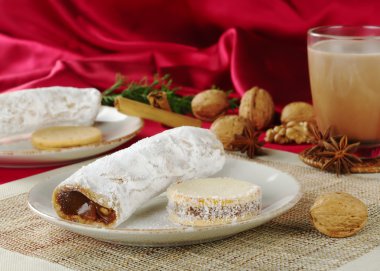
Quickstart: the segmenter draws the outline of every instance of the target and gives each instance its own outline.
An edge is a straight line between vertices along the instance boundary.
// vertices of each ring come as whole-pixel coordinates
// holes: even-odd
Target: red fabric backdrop
[[[234,88],[239,94],[255,84],[270,90],[278,106],[294,100],[310,100],[306,55],[306,31],[313,26],[331,24],[380,24],[379,1],[321,0],[310,1],[298,0],[237,0],[233,1],[213,0],[151,0],[130,1],[126,0],[67,0],[63,1],[51,0],[32,1],[26,0],[0,0],[0,91],[30,87],[57,85],[93,86],[102,89],[113,83],[115,72],[121,72],[133,79],[158,72],[172,74],[174,81],[193,92],[210,87],[213,83],[225,88]]]
[[[380,1],[326,0],[237,0],[233,1],[217,0],[141,0],[137,1],[119,0],[66,0],[62,1],[54,0],[0,0],[0,92],[26,88],[56,85],[84,87],[92,86],[102,90],[111,85],[117,72],[123,73],[133,80],[156,73],[170,73],[177,84],[183,87],[183,91],[194,93],[215,84],[226,89],[234,88],[239,95],[255,84],[271,92],[277,107],[296,100],[310,101],[306,53],[306,33],[309,28],[320,25],[337,24],[380,24]],[[0,175],[5,181],[33,174],[43,170],[12,170],[0,169]],[[152,124],[145,128],[139,138],[159,132],[163,128]],[[292,148],[294,152],[300,149]]]

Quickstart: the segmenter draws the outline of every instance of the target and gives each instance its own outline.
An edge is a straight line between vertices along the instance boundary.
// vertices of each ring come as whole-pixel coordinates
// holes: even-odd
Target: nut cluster
[[[292,121],[275,127],[267,130],[265,138],[265,141],[268,142],[282,144],[297,143],[295,144],[312,143],[312,135],[309,129],[308,122],[305,121],[301,122]]]

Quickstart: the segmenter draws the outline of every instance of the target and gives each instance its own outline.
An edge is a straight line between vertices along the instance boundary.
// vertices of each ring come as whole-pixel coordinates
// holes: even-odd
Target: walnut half
[[[312,143],[312,135],[310,131],[308,122],[299,122],[291,121],[287,123],[277,126],[266,131],[265,141],[268,142],[282,144],[297,143],[295,144]]]

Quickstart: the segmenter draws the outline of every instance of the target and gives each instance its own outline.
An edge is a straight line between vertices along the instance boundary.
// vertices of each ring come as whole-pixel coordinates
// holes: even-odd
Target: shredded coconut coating
[[[189,195],[180,192],[170,188],[171,191],[168,194],[168,204],[167,208],[169,213],[169,217],[173,222],[191,226],[201,226],[225,224],[239,221],[251,218],[257,215],[261,212],[261,198],[262,196],[260,187],[252,184],[251,189],[240,195],[232,195],[229,197],[222,197],[216,196],[204,197]],[[194,189],[202,189],[201,185],[200,187]]]
[[[92,200],[105,207],[113,209],[116,213],[116,222],[108,226],[117,226],[133,214],[143,203],[165,191],[170,184],[179,181],[210,176],[221,170],[225,162],[225,156],[223,146],[213,133],[207,129],[191,127],[181,127],[165,131],[152,137],[141,140],[128,148],[102,158],[80,169],[57,187],[55,193],[59,193],[60,190],[73,190],[80,191]]]
[[[70,125],[79,126],[92,126],[100,108],[101,96],[100,92],[93,88],[81,89],[70,87],[47,87],[45,88],[40,88],[17,91],[3,94],[0,95],[0,137],[5,137],[14,135],[31,133],[40,128],[51,126],[66,126]]]

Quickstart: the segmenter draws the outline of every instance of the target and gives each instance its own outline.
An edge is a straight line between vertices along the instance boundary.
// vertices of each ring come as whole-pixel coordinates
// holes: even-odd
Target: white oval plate
[[[33,167],[53,165],[63,164],[97,155],[108,151],[126,142],[135,136],[143,128],[143,120],[137,117],[127,116],[118,112],[115,108],[111,107],[102,106],[96,119],[94,126],[99,128],[102,132],[103,136],[103,141],[99,143],[78,147],[64,148],[57,150],[38,150],[33,147],[30,140],[31,134],[27,135],[0,140],[0,167]]]
[[[173,246],[193,244],[221,239],[263,224],[287,211],[297,203],[301,197],[300,185],[293,177],[276,169],[248,161],[232,157],[228,157],[226,164],[216,176],[231,177],[255,183],[263,188],[263,209],[260,215],[250,220],[218,226],[192,227],[177,225],[169,221],[166,209],[167,200],[164,194],[152,199],[143,206],[129,219],[115,229],[106,229],[64,220],[57,216],[52,206],[51,198],[54,188],[68,176],[60,175],[36,185],[29,193],[28,202],[29,206],[37,215],[50,222],[70,231],[107,242],[136,246]]]

